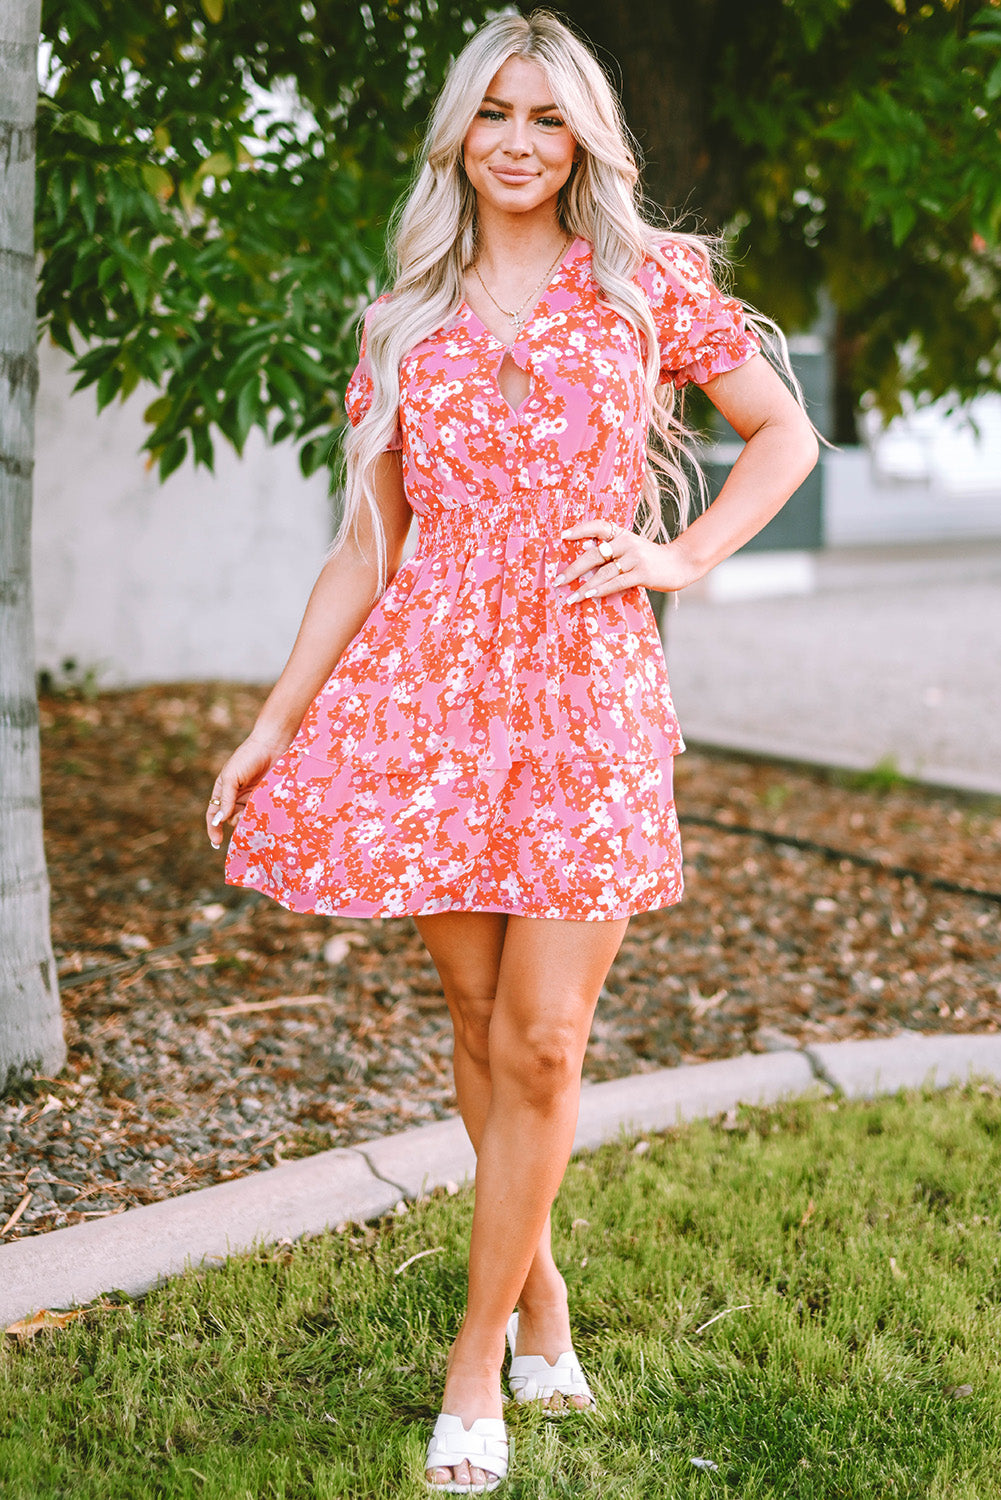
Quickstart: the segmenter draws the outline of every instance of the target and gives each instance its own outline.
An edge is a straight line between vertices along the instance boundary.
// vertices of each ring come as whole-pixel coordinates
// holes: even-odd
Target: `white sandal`
[[[464,1460],[496,1477],[484,1483],[466,1482],[451,1480],[443,1484],[437,1484],[425,1476],[425,1483],[430,1491],[453,1494],[480,1494],[494,1491],[506,1476],[508,1468],[509,1448],[505,1424],[501,1418],[476,1418],[467,1430],[458,1415],[441,1413],[438,1417],[428,1446],[425,1469],[453,1469]]]
[[[518,1314],[515,1310],[507,1324],[507,1338],[511,1355],[508,1382],[513,1399],[518,1403],[548,1402],[551,1397],[558,1395],[563,1397],[563,1407],[545,1406],[546,1410],[553,1414],[569,1411],[596,1411],[597,1405],[573,1349],[560,1354],[554,1365],[540,1355],[515,1355],[518,1325]],[[583,1398],[584,1404],[578,1408],[574,1397]]]

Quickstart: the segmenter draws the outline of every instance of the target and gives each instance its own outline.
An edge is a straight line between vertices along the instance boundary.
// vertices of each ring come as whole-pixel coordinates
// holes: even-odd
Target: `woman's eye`
[[[556,117],[542,117],[536,123],[547,126],[558,127],[562,127],[564,124],[563,120]]]
[[[502,112],[495,110],[483,109],[478,112],[478,118],[494,121],[503,120],[504,116]]]

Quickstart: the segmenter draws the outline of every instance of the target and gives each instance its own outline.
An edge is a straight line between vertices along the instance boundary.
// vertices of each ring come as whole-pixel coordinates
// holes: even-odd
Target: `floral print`
[[[513,346],[498,341],[463,302],[451,320],[411,350],[400,366],[400,433],[406,492],[419,528],[417,551],[399,570],[308,710],[296,738],[253,793],[233,835],[226,879],[264,891],[292,909],[361,917],[472,910],[583,920],[606,920],[671,904],[682,896],[681,854],[672,788],[672,758],[683,749],[653,612],[642,588],[571,604],[554,582],[582,545],[561,540],[561,530],[597,516],[631,528],[644,473],[649,410],[636,336],[623,318],[600,299],[587,242],[575,239]],[[671,273],[649,258],[637,274],[657,323],[663,380],[703,382],[748,360],[758,348],[738,302],[721,296],[690,249],[669,240],[663,248]],[[530,377],[529,395],[515,410],[501,393],[497,373],[508,356]],[[353,423],[367,411],[371,388],[364,345],[345,399]]]

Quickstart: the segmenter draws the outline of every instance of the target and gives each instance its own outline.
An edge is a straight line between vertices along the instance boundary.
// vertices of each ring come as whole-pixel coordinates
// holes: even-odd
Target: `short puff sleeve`
[[[359,361],[349,380],[344,399],[345,408],[352,426],[357,426],[367,413],[371,405],[373,393],[373,383],[367,353],[367,335],[369,320],[375,307],[387,299],[384,295],[371,304],[365,312],[359,350]],[[394,434],[384,451],[399,451],[402,447],[402,434],[398,420]]]
[[[739,299],[724,296],[714,283],[705,261],[693,250],[679,241],[668,241],[659,247],[669,270],[647,257],[636,277],[649,300],[658,336],[661,363],[660,382],[670,381],[679,388],[690,382],[700,385],[747,362],[760,348],[760,340],[747,325],[743,306]]]

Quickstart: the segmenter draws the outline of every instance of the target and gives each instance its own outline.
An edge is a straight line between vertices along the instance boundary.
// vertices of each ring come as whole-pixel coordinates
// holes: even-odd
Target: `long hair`
[[[692,478],[704,501],[704,482],[692,455],[672,384],[659,385],[658,339],[649,303],[632,277],[647,256],[665,264],[658,248],[669,239],[685,247],[709,273],[713,252],[708,239],[655,227],[643,217],[637,155],[612,88],[590,48],[549,11],[537,10],[528,16],[502,15],[481,26],[455,60],[433,109],[409,192],[394,215],[390,235],[391,295],[375,308],[368,322],[367,351],[373,387],[372,404],[362,420],[345,435],[344,509],[332,552],[339,549],[365,516],[374,539],[380,592],[387,577],[385,539],[374,491],[374,466],[392,438],[398,419],[400,362],[412,348],[451,318],[463,299],[463,273],[476,255],[476,197],[462,165],[462,144],[494,73],[513,55],[540,65],[568,127],[581,154],[558,198],[557,211],[563,232],[591,244],[593,273],[606,301],[633,327],[644,353],[646,382],[651,409],[646,472],[636,520],[642,533],[654,539],[666,536],[661,500],[662,487],[674,505],[673,532],[685,527],[692,502]],[[777,332],[766,320],[750,316],[758,331]]]

